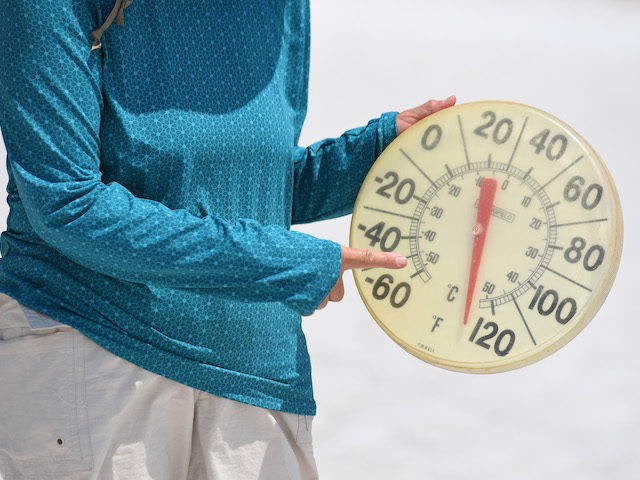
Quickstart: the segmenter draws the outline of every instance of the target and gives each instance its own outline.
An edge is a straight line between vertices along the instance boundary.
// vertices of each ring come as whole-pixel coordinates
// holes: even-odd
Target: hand
[[[340,275],[338,280],[330,292],[317,309],[322,309],[330,302],[339,302],[344,296],[344,288],[342,276],[345,270],[357,268],[367,268],[376,267],[396,269],[402,268],[407,265],[407,260],[404,256],[389,252],[387,253],[368,250],[356,249],[342,246],[342,263]]]
[[[396,120],[397,131],[398,135],[418,121],[436,112],[455,105],[456,101],[456,97],[453,95],[443,100],[431,100],[419,106],[402,112],[397,115]]]

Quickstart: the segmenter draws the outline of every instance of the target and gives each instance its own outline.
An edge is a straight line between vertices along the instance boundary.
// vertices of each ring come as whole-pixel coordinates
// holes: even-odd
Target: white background
[[[346,275],[346,300],[304,320],[313,363],[318,412],[314,429],[316,455],[322,479],[536,479],[640,479],[640,317],[637,312],[640,231],[637,207],[640,203],[640,102],[636,93],[640,82],[640,3],[629,0],[496,1],[367,0],[317,0],[312,3],[312,63],[308,120],[303,133],[302,144],[339,134],[386,111],[407,109],[429,99],[457,94],[459,103],[489,99],[517,101],[546,110],[573,126],[604,158],[618,185],[625,216],[625,248],[617,281],[598,316],[573,342],[541,362],[514,372],[485,376],[459,374],[432,367],[412,357],[388,339],[370,317],[360,301],[350,275]],[[349,217],[304,227],[300,230],[347,244]],[[0,205],[0,222],[5,222],[7,209],[4,199]],[[0,158],[6,155],[0,143]]]

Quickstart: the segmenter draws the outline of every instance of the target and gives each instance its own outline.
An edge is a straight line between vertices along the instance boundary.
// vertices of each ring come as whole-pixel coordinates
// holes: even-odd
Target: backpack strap
[[[115,19],[118,26],[123,27],[124,25],[124,10],[130,6],[133,0],[116,0],[115,4],[112,10],[101,27],[95,30],[91,33],[93,40],[91,51],[92,51],[102,48],[101,38],[104,32],[110,27]]]

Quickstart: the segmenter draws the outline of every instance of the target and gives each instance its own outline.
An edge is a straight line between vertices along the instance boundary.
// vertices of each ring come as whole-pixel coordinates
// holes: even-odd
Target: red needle
[[[481,184],[476,223],[473,228],[474,242],[467,292],[464,320],[464,325],[467,324],[476,282],[485,242],[485,240],[492,211],[497,187],[497,180],[492,178],[483,178]]]

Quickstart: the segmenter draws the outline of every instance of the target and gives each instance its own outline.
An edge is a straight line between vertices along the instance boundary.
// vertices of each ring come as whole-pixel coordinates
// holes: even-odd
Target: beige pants
[[[0,480],[29,479],[105,479],[139,480],[222,479],[316,479],[317,475],[311,442],[311,417],[266,410],[225,399],[190,388],[144,370],[109,353],[70,327],[53,323],[46,317],[24,308],[14,300],[0,294]]]

